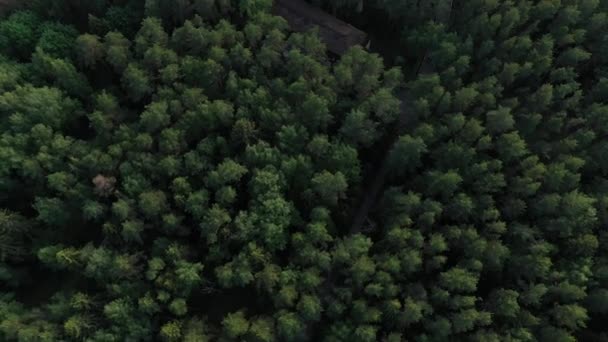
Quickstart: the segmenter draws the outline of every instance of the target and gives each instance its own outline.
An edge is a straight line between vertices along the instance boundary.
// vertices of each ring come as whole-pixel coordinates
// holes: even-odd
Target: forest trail
[[[417,121],[411,108],[411,97],[408,89],[405,87],[400,89],[396,95],[401,102],[400,107],[400,113],[397,122],[392,131],[388,135],[387,139],[382,143],[378,153],[382,155],[376,168],[364,181],[364,190],[359,199],[358,206],[350,225],[349,234],[355,234],[365,230],[365,226],[370,212],[375,204],[378,200],[389,170],[388,156],[391,149],[394,144],[405,131]],[[366,25],[359,25],[367,32],[371,40],[370,52],[380,55],[384,60],[385,66],[388,68],[396,65],[397,58],[401,53],[392,40],[388,38],[383,34]],[[411,80],[417,79],[418,75],[433,72],[428,54],[428,50],[422,52],[419,58],[419,63],[405,77]],[[444,20],[450,21],[453,4],[451,4],[449,13]]]
[[[396,94],[400,101],[400,114],[394,130],[389,135],[388,143],[383,151],[383,156],[381,164],[367,181],[368,183],[363,193],[363,199],[359,202],[360,204],[351,224],[349,234],[355,234],[361,232],[364,228],[370,212],[377,201],[389,170],[389,154],[390,150],[399,137],[405,132],[406,128],[417,122],[417,118],[411,110],[410,104],[412,100],[408,88],[403,88]],[[432,71],[428,60],[425,53],[414,77],[414,79],[421,73],[427,73]],[[376,51],[372,51],[378,53],[385,57],[384,55]]]
[[[369,214],[374,204],[377,200],[389,170],[389,152],[395,142],[408,126],[416,121],[409,109],[410,98],[408,89],[404,88],[396,95],[401,100],[400,109],[400,113],[396,127],[390,135],[389,142],[383,152],[383,157],[380,165],[368,180],[368,185],[363,193],[364,197],[351,224],[350,234],[355,234],[361,232]]]

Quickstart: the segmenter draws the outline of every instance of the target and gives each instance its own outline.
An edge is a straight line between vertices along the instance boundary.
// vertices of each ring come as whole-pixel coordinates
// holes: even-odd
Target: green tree
[[[222,323],[226,336],[231,339],[236,339],[246,334],[249,330],[250,324],[246,318],[243,311],[239,311],[234,313],[228,314]]]
[[[315,175],[311,180],[313,188],[323,202],[331,206],[336,206],[339,200],[344,198],[348,187],[345,177],[341,172],[331,173],[327,171],[324,171]]]
[[[129,63],[123,75],[121,80],[122,84],[130,98],[134,101],[139,101],[145,96],[152,92],[152,87],[150,79],[146,72],[136,64]]]
[[[101,61],[104,57],[104,47],[98,36],[88,34],[84,34],[76,38],[76,43],[77,54],[82,65],[88,68],[94,68],[97,63]]]
[[[33,51],[38,39],[37,31],[41,21],[39,17],[34,13],[30,11],[18,11],[9,16],[8,19],[0,21],[0,50],[4,55],[25,59],[29,57]]]

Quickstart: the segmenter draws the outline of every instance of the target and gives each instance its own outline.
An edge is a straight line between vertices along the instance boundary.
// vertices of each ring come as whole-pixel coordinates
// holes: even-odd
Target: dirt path
[[[380,165],[369,179],[366,188],[363,193],[364,197],[361,201],[355,216],[352,221],[349,233],[354,234],[358,233],[365,229],[365,225],[370,212],[373,208],[374,204],[378,201],[389,170],[389,153],[393,145],[406,130],[410,126],[414,125],[418,119],[415,114],[411,109],[411,98],[407,88],[403,88],[397,95],[401,102],[400,107],[400,113],[396,127],[390,134],[389,143],[382,152],[384,156]],[[430,64],[427,59],[423,57],[415,77],[419,74],[431,72]]]
[[[389,170],[389,162],[388,157],[390,150],[399,137],[405,130],[409,126],[413,124],[416,120],[413,113],[410,109],[411,100],[407,89],[402,89],[397,95],[401,102],[400,109],[400,113],[396,127],[390,134],[389,143],[383,153],[384,156],[380,165],[376,170],[374,174],[368,181],[366,189],[363,193],[365,197],[363,199],[352,222],[349,234],[356,234],[362,230],[370,212],[377,201],[384,184],[387,175]]]

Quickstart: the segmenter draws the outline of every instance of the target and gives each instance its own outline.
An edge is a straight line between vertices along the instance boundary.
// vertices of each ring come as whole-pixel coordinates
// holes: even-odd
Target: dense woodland
[[[545,342],[608,341],[608,48],[608,0],[317,0],[311,2],[389,42],[396,58],[385,59],[356,46],[340,57],[330,56],[316,32],[292,33],[284,19],[271,15],[272,0],[37,0],[0,18],[0,340],[5,341],[398,341],[540,341]],[[388,168],[363,226],[353,225],[381,163]]]

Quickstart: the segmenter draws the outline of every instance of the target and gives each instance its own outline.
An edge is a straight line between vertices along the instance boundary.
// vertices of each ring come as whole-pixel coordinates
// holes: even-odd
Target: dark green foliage
[[[40,29],[41,34],[37,46],[45,52],[55,57],[62,58],[71,58],[75,55],[74,48],[74,42],[78,34],[78,32],[73,27],[58,23],[45,22]]]
[[[270,15],[271,0],[90,1],[37,0],[25,11],[14,12],[0,20],[0,208],[0,340],[14,341],[306,341],[586,341],[606,338],[602,324],[608,312],[608,182],[608,127],[607,10],[606,1],[311,1],[357,21],[368,15],[365,25],[375,33],[385,31],[406,70],[420,72],[404,81],[400,67],[385,69],[382,57],[357,46],[338,58],[330,58],[316,32],[291,33],[284,19]]]
[[[20,11],[13,14],[7,18],[2,20],[0,24],[0,51],[6,56],[13,56],[17,58],[26,58],[30,56],[37,42],[39,28],[42,20],[34,13],[27,11]]]

